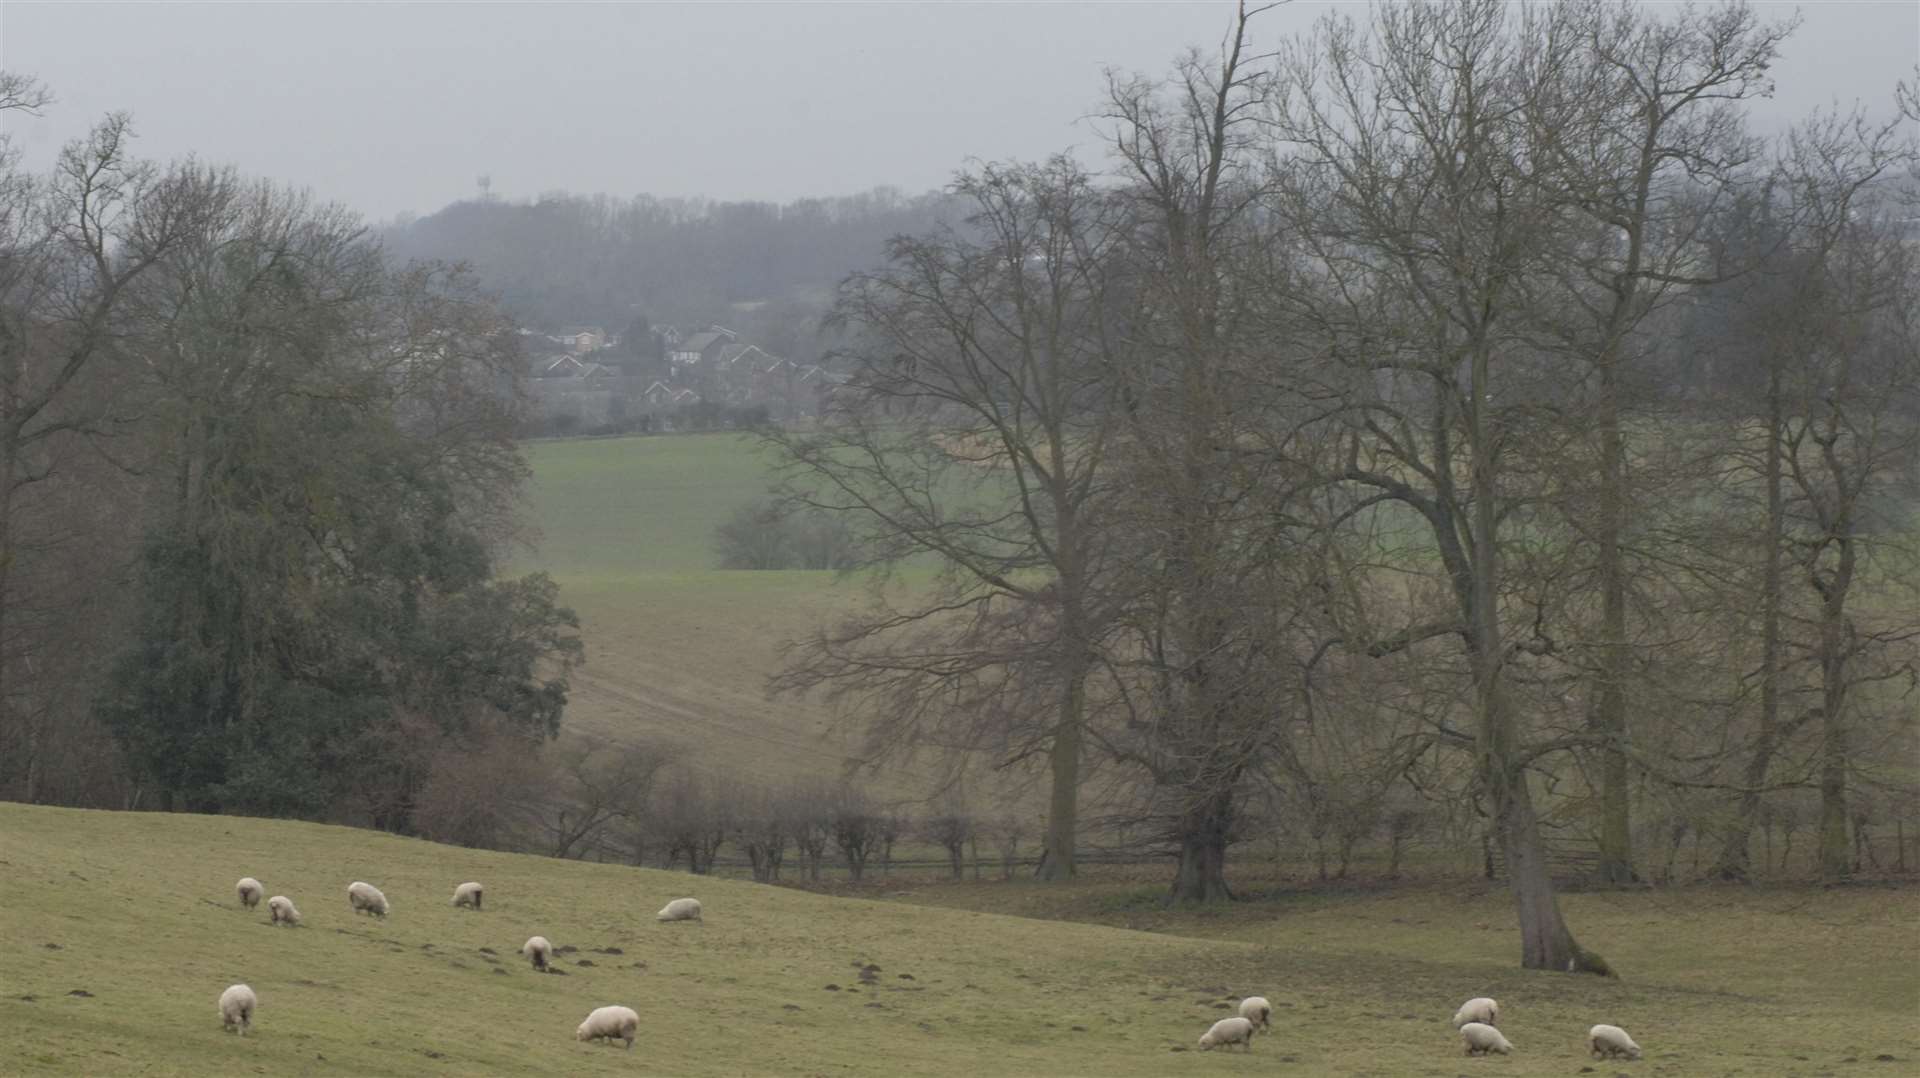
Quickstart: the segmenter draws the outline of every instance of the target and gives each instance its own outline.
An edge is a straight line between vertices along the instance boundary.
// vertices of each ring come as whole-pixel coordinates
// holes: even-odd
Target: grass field
[[[105,813],[0,805],[0,1071],[10,1074],[258,1074],[1075,1075],[1541,1075],[1582,1073],[1582,1031],[1596,1020],[1625,1025],[1649,1051],[1644,1062],[1600,1065],[1600,1072],[1657,1075],[1913,1074],[1920,1065],[1914,891],[1721,891],[1570,897],[1575,926],[1629,974],[1624,981],[1519,972],[1505,897],[1447,888],[1371,896],[1303,895],[1242,906],[1221,917],[1156,916],[1156,932],[818,895],[748,883],[445,847],[360,830],[241,818]],[[947,886],[946,901],[1126,918],[1126,890],[1095,884],[1062,890],[989,883]],[[1193,1051],[1193,1041],[1239,994],[1262,993],[1275,1002],[1277,1032],[1247,1054]],[[1462,998],[1485,992],[1500,998],[1514,1057],[1466,1060],[1445,1020]],[[642,1014],[640,1040],[631,1053],[572,1039],[587,1011],[613,1002]],[[298,902],[307,923],[289,931],[236,906],[231,882],[246,873]],[[247,981],[261,997],[253,1036],[223,1034],[214,1001],[231,982]],[[343,891],[353,878],[381,885],[394,905],[385,922],[350,915]],[[536,931],[563,948],[559,977],[534,974],[513,952]],[[691,892],[706,904],[705,924],[659,925],[650,916],[665,901]],[[451,888],[467,878],[487,884],[485,912],[451,909]]]
[[[556,574],[583,577],[697,573],[713,568],[712,533],[736,508],[766,493],[771,478],[767,459],[755,450],[752,437],[736,434],[697,435],[541,441],[527,444],[534,476],[528,509],[541,533],[536,563]]]
[[[736,509],[765,494],[771,477],[767,462],[746,435],[718,434],[537,442],[528,447],[534,474],[527,509],[540,538],[515,569],[547,571],[562,586],[562,597],[581,617],[589,661],[576,674],[565,725],[572,732],[611,740],[658,735],[698,748],[697,765],[768,779],[835,773],[852,749],[824,708],[808,701],[767,700],[762,686],[780,664],[779,648],[860,599],[860,589],[825,572],[740,572],[714,569],[712,533]]]

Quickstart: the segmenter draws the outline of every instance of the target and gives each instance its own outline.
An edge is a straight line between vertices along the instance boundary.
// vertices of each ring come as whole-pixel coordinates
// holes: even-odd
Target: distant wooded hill
[[[811,349],[806,326],[824,307],[834,286],[849,272],[879,265],[892,235],[920,233],[954,215],[955,200],[940,192],[912,196],[882,187],[862,194],[784,204],[558,194],[525,203],[490,199],[457,202],[429,216],[394,223],[382,238],[397,256],[468,262],[522,324],[550,331],[573,325],[598,325],[617,331],[642,316],[652,322],[734,325],[777,354],[803,356]]]

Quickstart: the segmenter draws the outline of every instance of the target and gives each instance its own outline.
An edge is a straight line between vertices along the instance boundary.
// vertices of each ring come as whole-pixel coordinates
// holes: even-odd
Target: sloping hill
[[[581,615],[589,661],[576,672],[565,725],[573,733],[616,740],[642,736],[667,737],[697,751],[697,765],[768,781],[836,773],[854,747],[831,723],[829,711],[808,701],[766,699],[764,681],[780,665],[779,647],[859,599],[857,586],[837,586],[832,572],[728,572],[714,569],[713,532],[731,513],[765,494],[771,476],[750,438],[735,433],[539,442],[529,447],[533,473],[527,512],[540,537],[517,570],[546,570],[562,587],[562,600]]]
[[[1579,1073],[1584,1028],[1603,1019],[1625,1025],[1650,1049],[1647,1061],[1620,1067],[1640,1075],[1781,1075],[1827,1073],[1849,1058],[1888,1075],[1920,1058],[1912,1013],[1871,1012],[1803,988],[1790,974],[1679,988],[1652,976],[1623,982],[1514,971],[1510,938],[1451,922],[1444,908],[1362,922],[1317,910],[1325,935],[1292,932],[1284,945],[1204,940],[971,911],[823,897],[787,889],[637,869],[459,849],[344,828],[243,818],[107,813],[0,804],[0,1073],[276,1074],[1057,1075],[1450,1075],[1486,1066],[1505,1074]],[[1513,1059],[1465,1062],[1445,1019],[1462,998],[1490,989],[1502,999]],[[1193,1052],[1194,1039],[1241,994],[1259,992],[1275,1002],[1277,1032],[1245,1055]],[[594,1006],[629,1004],[642,1014],[641,1040],[631,1052],[573,1041],[573,1029]],[[299,903],[307,924],[289,931],[237,906],[230,888],[245,873]],[[230,982],[247,981],[261,997],[255,1036],[223,1034],[214,1001]],[[1806,948],[1777,952],[1805,965],[1851,955],[1818,917],[1807,916]],[[350,914],[343,890],[355,878],[377,883],[394,904],[385,922]],[[536,975],[513,952],[536,931],[563,947],[559,976]],[[651,915],[665,900],[691,892],[707,905],[707,923],[658,925]],[[471,878],[488,886],[484,913],[450,908],[452,886]],[[1394,954],[1362,940],[1392,938]]]
[[[466,850],[345,828],[238,818],[89,812],[0,805],[0,899],[7,946],[0,954],[0,1070],[9,1073],[532,1074],[573,1073],[740,1074],[1163,1073],[1169,1044],[1199,1035],[1137,991],[1156,968],[1185,966],[1192,951],[1250,952],[1242,945],[1201,944],[1124,931],[815,896],[797,891],[654,871]],[[594,1006],[626,1003],[643,1014],[641,1041],[631,1053],[573,1041],[573,1029]],[[306,924],[289,931],[237,906],[231,882],[249,873],[299,904]],[[214,1001],[234,981],[248,982],[261,998],[254,1037],[223,1034]],[[558,959],[565,976],[537,976],[514,952],[534,932],[575,950]],[[380,885],[394,906],[385,922],[351,914],[343,891],[356,878]],[[707,923],[658,925],[651,916],[666,900],[692,891],[707,905]],[[484,913],[450,908],[452,886],[472,878],[488,887]],[[874,984],[863,984],[855,963],[875,964]]]

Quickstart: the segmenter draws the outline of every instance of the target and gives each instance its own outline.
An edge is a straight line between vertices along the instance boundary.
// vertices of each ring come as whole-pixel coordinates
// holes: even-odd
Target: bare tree
[[[877,812],[867,796],[857,788],[844,784],[835,792],[831,806],[828,825],[832,841],[841,854],[852,881],[857,883],[863,880],[867,863],[876,849],[882,846],[885,828],[883,814]]]
[[[1802,130],[1794,148],[1797,185],[1813,205],[1813,255],[1805,260],[1799,310],[1805,332],[1787,358],[1785,419],[1777,434],[1786,487],[1787,562],[1813,600],[1805,650],[1817,673],[1820,729],[1820,861],[1822,876],[1838,879],[1851,873],[1847,796],[1863,702],[1860,689],[1890,679],[1914,680],[1914,642],[1920,639],[1912,599],[1891,617],[1864,606],[1858,590],[1884,547],[1872,541],[1872,498],[1882,486],[1911,471],[1920,460],[1920,282],[1911,241],[1893,222],[1897,208],[1855,197],[1877,172],[1913,160],[1914,144],[1893,132],[1839,124]],[[1881,586],[1896,588],[1901,570],[1892,570]]]
[[[992,842],[1001,859],[1002,879],[1012,879],[1021,844],[1029,835],[1028,823],[1019,815],[1004,815],[995,818],[979,830]]]
[[[846,516],[878,566],[929,555],[942,567],[936,586],[925,600],[898,609],[877,589],[872,609],[799,645],[775,688],[858,696],[875,704],[868,745],[875,759],[917,744],[985,754],[998,765],[1044,756],[1052,776],[1046,877],[1073,874],[1087,681],[1107,616],[1100,588],[1107,538],[1103,507],[1111,496],[1105,464],[1113,417],[1104,361],[1118,296],[1109,275],[1111,251],[1119,240],[1112,199],[1064,157],[1041,166],[988,166],[958,179],[955,189],[971,204],[970,228],[893,241],[887,270],[852,276],[842,288],[834,321],[854,334],[850,378],[834,392],[816,432],[777,431],[768,435],[786,459],[788,501]]]
[[[1284,571],[1290,537],[1274,512],[1277,457],[1249,447],[1272,417],[1270,385],[1285,360],[1261,314],[1260,294],[1286,247],[1259,208],[1268,188],[1252,135],[1269,99],[1269,81],[1251,51],[1250,23],[1261,11],[1240,8],[1218,56],[1188,55],[1164,82],[1110,73],[1104,118],[1124,186],[1139,298],[1113,372],[1122,394],[1125,439],[1115,447],[1128,476],[1126,524],[1134,543],[1122,592],[1129,596],[1125,642],[1109,649],[1108,672],[1119,721],[1095,733],[1107,753],[1143,772],[1156,793],[1146,801],[1178,857],[1168,900],[1197,904],[1230,899],[1224,865],[1245,781],[1278,716],[1275,670],[1284,669],[1290,594]]]
[[[1496,373],[1524,372],[1536,308],[1527,286],[1542,276],[1565,210],[1536,181],[1540,133],[1527,122],[1527,104],[1542,80],[1564,67],[1574,43],[1555,13],[1482,0],[1458,4],[1411,3],[1376,9],[1366,30],[1332,19],[1283,61],[1284,105],[1273,112],[1274,134],[1287,149],[1285,213],[1314,254],[1295,296],[1298,324],[1319,335],[1328,362],[1324,375],[1340,455],[1327,478],[1353,492],[1352,509],[1391,502],[1407,507],[1429,532],[1446,577],[1450,611],[1392,632],[1358,632],[1344,646],[1385,655],[1431,640],[1457,639],[1468,670],[1474,727],[1468,734],[1443,724],[1435,733],[1473,750],[1514,891],[1525,968],[1609,972],[1604,960],[1577,945],[1561,915],[1548,870],[1529,775],[1534,762],[1563,744],[1531,742],[1513,700],[1511,664],[1538,640],[1512,637],[1502,574],[1502,529],[1528,493],[1512,472],[1511,456],[1535,429],[1524,403],[1501,398]]]
[[[779,798],[779,806],[793,839],[802,870],[809,882],[818,882],[827,848],[832,842],[832,827],[834,796],[832,788],[824,783],[810,782],[789,787]]]
[[[735,846],[746,852],[754,879],[760,882],[778,882],[787,849],[793,835],[793,822],[777,795],[771,793],[747,794],[735,808],[733,816]]]
[[[650,814],[665,852],[667,868],[684,858],[689,872],[702,875],[710,873],[717,853],[735,832],[735,808],[724,791],[716,788],[713,780],[683,765],[663,782],[655,793]]]
[[[219,213],[231,192],[230,176],[190,164],[166,170],[131,156],[132,121],[115,113],[61,151],[49,178],[26,175],[9,134],[0,131],[0,788],[31,802],[44,796],[47,755],[62,728],[88,724],[57,704],[71,688],[41,683],[68,663],[49,649],[62,623],[90,599],[86,591],[60,586],[64,573],[37,554],[54,551],[61,533],[77,522],[57,520],[65,479],[100,459],[93,447],[123,408],[106,365],[123,331],[128,290],[207,219]],[[52,100],[45,88],[19,73],[0,72],[0,118],[15,112],[35,114]],[[97,551],[112,535],[104,529],[91,537]]]
[[[900,839],[914,830],[914,821],[896,807],[891,807],[881,811],[878,815],[878,837],[883,875],[890,875],[893,849]]]
[[[661,772],[680,755],[673,746],[649,744],[612,745],[583,740],[554,750],[548,804],[541,818],[547,852],[554,857],[582,857],[601,842],[607,831],[620,821],[631,819],[643,813]]]
[[[977,834],[977,822],[963,801],[957,798],[949,798],[934,812],[921,821],[919,832],[925,840],[942,848],[949,858],[952,880],[963,879],[965,857],[968,844]]]
[[[554,797],[552,764],[540,757],[541,746],[506,731],[496,735],[476,739],[472,745],[443,744],[433,756],[427,776],[415,803],[415,824],[421,835],[434,841],[484,849],[520,849],[530,822],[541,819]]]
[[[1558,31],[1582,42],[1576,62],[1540,80],[1528,106],[1544,139],[1536,181],[1551,185],[1573,214],[1560,237],[1564,251],[1547,270],[1565,297],[1564,315],[1547,318],[1548,331],[1589,374],[1580,394],[1592,427],[1583,433],[1582,463],[1597,462],[1591,485],[1577,481],[1568,503],[1578,532],[1592,544],[1601,620],[1590,645],[1578,637],[1565,645],[1568,656],[1586,668],[1593,687],[1592,727],[1601,740],[1599,876],[1620,884],[1633,879],[1628,782],[1628,688],[1635,675],[1635,649],[1629,626],[1629,579],[1657,563],[1631,550],[1646,547],[1647,535],[1631,526],[1648,470],[1630,471],[1629,408],[1644,418],[1657,394],[1635,394],[1636,375],[1657,342],[1641,332],[1650,315],[1671,297],[1719,280],[1704,257],[1701,236],[1720,202],[1734,192],[1743,168],[1757,156],[1757,143],[1744,132],[1737,103],[1770,90],[1767,71],[1792,23],[1767,24],[1745,5],[1731,4],[1666,13],[1637,7],[1590,4],[1573,7]]]

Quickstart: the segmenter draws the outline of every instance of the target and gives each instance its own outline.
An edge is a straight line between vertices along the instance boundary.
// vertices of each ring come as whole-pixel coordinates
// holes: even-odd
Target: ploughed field
[[[835,586],[835,573],[719,571],[713,549],[713,531],[736,510],[763,496],[771,479],[767,460],[744,434],[710,434],[536,442],[527,447],[532,470],[525,515],[538,536],[512,567],[515,572],[546,571],[561,585],[561,601],[580,614],[588,661],[575,672],[565,719],[567,732],[617,742],[642,738],[673,740],[694,751],[697,766],[772,781],[838,772],[852,745],[832,724],[829,710],[810,701],[767,699],[765,679],[780,667],[782,643],[806,634],[860,598],[858,586]]]
[[[665,872],[460,849],[345,828],[243,818],[95,812],[0,805],[0,1068],[15,1073],[271,1074],[1080,1075],[1294,1074],[1299,1075],[1613,1074],[1722,1075],[1912,1074],[1920,1071],[1914,890],[1873,889],[1571,896],[1574,927],[1627,973],[1623,981],[1518,971],[1510,916],[1500,895],[1434,888],[1389,895],[1279,895],[1220,914],[1149,914],[1140,888],[1092,881],[1060,891],[1024,884],[900,885],[908,900],[872,901]],[[1251,1053],[1196,1051],[1195,1040],[1243,994],[1264,994],[1275,1004],[1275,1034],[1257,1038]],[[1467,996],[1497,996],[1514,1056],[1467,1060],[1446,1020]],[[576,1042],[573,1030],[591,1009],[631,1005],[642,1019],[634,1050]],[[1583,1055],[1582,1034],[1595,1021],[1624,1025],[1648,1051],[1645,1061],[1596,1063]],[[231,888],[243,874],[296,901],[306,921],[297,929],[270,927],[265,909],[242,910]],[[215,1000],[232,982],[248,982],[261,1000],[249,1037],[222,1032]],[[344,890],[355,879],[379,885],[393,906],[386,921],[350,913]],[[535,974],[515,951],[536,932],[558,946],[557,975]],[[684,894],[704,902],[705,923],[656,924],[653,912]],[[483,912],[452,908],[453,886],[472,879],[487,886]],[[1072,921],[1060,916],[1130,921],[1154,932]]]

